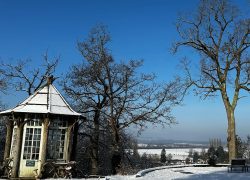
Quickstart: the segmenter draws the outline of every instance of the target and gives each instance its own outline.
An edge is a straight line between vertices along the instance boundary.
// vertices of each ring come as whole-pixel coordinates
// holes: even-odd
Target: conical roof
[[[81,116],[81,114],[74,111],[69,105],[60,93],[53,84],[49,83],[52,81],[48,81],[48,83],[37,90],[34,94],[29,97],[24,101],[15,107],[15,108],[0,112],[0,115],[3,115],[13,113],[31,113],[50,114],[57,114],[64,115],[77,116]]]

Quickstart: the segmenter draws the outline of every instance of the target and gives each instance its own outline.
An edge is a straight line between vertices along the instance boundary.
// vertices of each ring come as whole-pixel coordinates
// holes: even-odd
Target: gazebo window
[[[24,145],[23,159],[36,160],[40,159],[39,158],[40,147],[41,135],[41,122],[37,119],[33,119],[35,120],[29,121],[27,122],[26,126],[26,131]]]
[[[48,141],[47,152],[47,157],[48,159],[52,159],[63,160],[64,158],[65,140],[67,124],[68,123],[64,121],[60,118],[57,119],[52,121],[50,126],[49,129]]]
[[[36,119],[32,120],[27,122],[27,126],[42,126],[42,124],[40,120]]]

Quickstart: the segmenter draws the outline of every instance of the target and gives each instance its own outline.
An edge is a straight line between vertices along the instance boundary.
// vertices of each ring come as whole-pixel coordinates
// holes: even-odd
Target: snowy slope
[[[250,179],[250,172],[243,173],[239,171],[234,172],[232,173],[228,173],[227,171],[227,167],[186,167],[182,168],[174,168],[159,170],[154,171],[147,174],[145,176],[136,178],[135,175],[131,176],[123,176],[119,175],[107,177],[107,179],[114,180],[164,180],[179,179],[210,180],[226,180],[230,179],[235,180],[233,179],[240,180],[245,180]]]

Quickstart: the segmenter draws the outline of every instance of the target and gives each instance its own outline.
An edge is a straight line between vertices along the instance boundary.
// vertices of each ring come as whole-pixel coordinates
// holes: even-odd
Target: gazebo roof
[[[53,84],[49,83],[49,80],[48,83],[43,86],[39,89],[36,92],[14,108],[4,111],[0,112],[0,115],[5,115],[13,113],[31,113],[50,114],[68,115],[73,116],[81,116],[81,114],[74,111],[69,105],[60,93]]]

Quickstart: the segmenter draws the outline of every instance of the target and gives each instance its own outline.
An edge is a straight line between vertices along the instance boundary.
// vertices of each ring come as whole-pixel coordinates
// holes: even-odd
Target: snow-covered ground
[[[210,180],[224,180],[233,179],[245,180],[250,179],[250,172],[246,172],[246,173],[239,171],[232,172],[228,173],[227,171],[227,167],[184,167],[182,168],[172,168],[153,171],[148,173],[144,176],[140,177],[135,177],[135,175],[131,176],[123,176],[119,175],[107,177],[106,179],[115,180],[164,180],[179,179]]]

